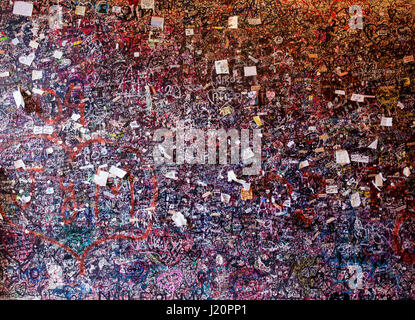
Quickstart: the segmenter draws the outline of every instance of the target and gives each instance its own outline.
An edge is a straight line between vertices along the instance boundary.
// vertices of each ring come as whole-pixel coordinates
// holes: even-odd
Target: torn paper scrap
[[[21,106],[24,107],[25,105],[24,100],[19,88],[17,89],[19,90],[14,91],[13,94],[14,99],[17,107]]]
[[[357,192],[356,192],[352,194],[350,198],[351,203],[352,207],[356,207],[360,206],[361,202],[359,193]]]
[[[174,223],[177,227],[186,226],[187,224],[187,220],[182,213],[178,212],[173,212],[172,215],[173,213],[172,219]]]
[[[407,167],[406,166],[403,170],[403,174],[407,177],[409,177],[411,173],[410,169]]]
[[[378,141],[378,139],[375,139],[368,147],[368,148],[373,149],[377,149]]]
[[[25,168],[25,164],[24,164],[23,160],[19,159],[21,160],[14,161],[14,165],[15,169],[24,168]]]

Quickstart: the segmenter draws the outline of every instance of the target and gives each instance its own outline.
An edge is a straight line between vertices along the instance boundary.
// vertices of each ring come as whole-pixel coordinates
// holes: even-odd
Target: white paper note
[[[104,171],[101,170],[99,174],[100,175],[95,174],[93,179],[96,184],[103,187],[106,186],[107,182],[107,181],[109,174],[108,172]]]
[[[53,57],[57,59],[59,59],[63,56],[63,52],[56,50],[55,50],[53,54]]]
[[[43,75],[43,71],[41,70],[33,70],[32,73],[32,79],[33,81],[36,80],[42,79]]]
[[[326,188],[326,193],[329,194],[337,194],[338,192],[338,186],[336,185],[327,185]]]
[[[238,27],[238,16],[233,16],[228,18],[228,28],[233,29],[237,29]]]
[[[350,99],[352,101],[360,102],[364,102],[364,95],[357,94],[353,93]]]
[[[228,62],[225,58],[225,60],[221,60],[215,61],[215,65],[216,73],[219,74],[229,74],[229,71]]]
[[[27,56],[23,55],[19,57],[19,62],[28,66],[30,66],[32,63],[35,57],[35,56],[34,52],[33,52],[28,55]]]
[[[21,160],[14,161],[14,167],[17,169],[21,168],[25,168],[25,164],[24,164],[23,160],[19,159]]]
[[[127,172],[117,167],[113,166],[112,165],[109,171],[112,175],[113,174],[119,178],[121,178],[121,179],[125,176]]]
[[[347,151],[345,150],[337,150],[336,153],[336,163],[341,164],[349,164],[350,162],[349,156]]]
[[[359,193],[357,192],[356,192],[352,194],[350,198],[351,203],[352,207],[356,207],[360,206],[361,202]]]
[[[24,107],[25,105],[23,97],[21,94],[20,90],[19,89],[15,91],[14,90],[13,95],[14,99],[17,107],[22,106]]]
[[[187,225],[187,221],[183,214],[179,212],[174,212],[176,213],[173,213],[172,219],[174,223],[177,227],[179,227]]]
[[[34,5],[30,2],[18,1],[17,0],[14,4],[13,10],[13,14],[18,15],[26,16],[28,17],[32,16],[33,6]]]
[[[392,119],[394,118],[390,117],[382,117],[381,120],[381,126],[385,126],[390,127],[392,126]]]
[[[244,74],[246,77],[249,76],[255,76],[257,75],[257,71],[256,66],[250,66],[248,67],[244,67]]]

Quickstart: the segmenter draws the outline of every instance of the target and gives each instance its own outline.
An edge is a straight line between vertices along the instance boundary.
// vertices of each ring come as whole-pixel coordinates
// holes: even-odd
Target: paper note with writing
[[[30,47],[34,49],[37,49],[39,45],[39,43],[35,42],[37,41],[31,40],[29,44]]]
[[[215,65],[216,73],[219,74],[229,74],[229,71],[228,62],[225,58],[225,60],[219,60],[215,61]]]
[[[32,90],[33,94],[41,95],[45,92],[44,91],[38,88],[33,88]]]
[[[52,126],[43,126],[45,127],[38,126],[34,126],[33,129],[33,134],[44,134],[48,135],[52,134],[54,130]]]
[[[403,174],[407,177],[409,177],[411,173],[410,169],[407,167],[406,166],[403,170]]]
[[[231,198],[229,194],[221,193],[221,201],[225,203],[229,203],[230,199]]]
[[[326,193],[329,194],[337,194],[338,192],[338,186],[336,185],[327,185],[326,188]]]
[[[14,3],[13,10],[13,14],[18,15],[20,15],[28,17],[32,16],[33,6],[32,2],[17,1],[15,2]]]
[[[390,127],[392,126],[392,117],[382,117],[381,120],[381,126],[385,126]]]
[[[53,30],[56,29],[62,29],[63,27],[63,16],[62,7],[58,5],[54,5],[49,8],[49,16],[48,18],[49,28]]]
[[[261,23],[261,18],[248,18],[248,24],[253,25],[260,25]]]
[[[414,62],[415,60],[414,61],[414,56],[412,55],[408,56],[406,56],[403,58],[403,62],[406,63]]]
[[[364,102],[364,97],[366,96],[362,95],[353,93],[350,99],[352,101],[360,102]]]
[[[375,178],[375,185],[378,187],[382,187],[383,185],[383,179],[384,181],[382,174],[383,173],[380,173],[376,175]]]
[[[117,6],[113,6],[112,8],[112,12],[115,13],[121,13],[121,7]]]
[[[345,95],[346,94],[344,90],[335,90],[335,94],[340,95]]]
[[[165,175],[165,177],[169,178],[170,179],[176,180],[178,179],[177,174],[177,172],[175,171],[169,171],[171,172],[167,172]]]
[[[84,16],[86,11],[86,7],[84,6],[76,6],[75,9],[75,14],[77,15]]]
[[[262,126],[262,122],[259,116],[254,116],[253,119],[258,126]]]
[[[72,114],[71,118],[73,121],[77,121],[82,117],[78,114],[74,113],[75,114]]]
[[[141,0],[141,9],[154,9],[154,0]]]
[[[341,164],[349,164],[350,162],[349,156],[347,151],[345,150],[337,150],[336,153],[336,163]]]
[[[304,160],[303,162],[302,160],[299,164],[299,168],[301,169],[309,166],[309,164],[308,160]]]
[[[369,163],[369,157],[367,156],[362,155],[358,154],[351,154],[351,161],[354,162],[365,163]]]
[[[41,70],[32,70],[32,80],[37,80],[42,79],[43,75],[43,71]]]
[[[233,29],[237,29],[238,27],[238,16],[232,16],[228,18],[228,28]]]

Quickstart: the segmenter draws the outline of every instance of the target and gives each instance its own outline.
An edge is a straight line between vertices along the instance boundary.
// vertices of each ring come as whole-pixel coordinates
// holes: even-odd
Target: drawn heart
[[[20,265],[20,266],[26,263],[28,258],[33,251],[33,249],[35,242],[35,238],[27,237],[23,234],[5,230],[1,230],[0,235],[1,250],[9,257]]]
[[[178,270],[172,270],[174,271],[164,273],[160,275],[157,279],[157,283],[159,287],[166,289],[172,293],[173,294],[178,286],[181,284],[183,276],[181,272]]]
[[[108,241],[120,240],[141,241],[147,238],[152,229],[154,219],[147,214],[140,214],[135,197],[134,183],[124,190],[129,196],[130,202],[126,204],[130,209],[131,218],[144,220],[137,230],[137,233],[133,235],[109,231],[101,238],[94,241],[84,241],[81,228],[72,227],[72,223],[80,212],[75,210],[82,207],[74,205],[75,196],[71,186],[61,185],[59,178],[51,184],[56,183],[55,192],[59,197],[62,193],[57,192],[63,191],[64,199],[70,198],[61,206],[61,210],[46,212],[44,216],[36,215],[30,200],[23,205],[16,205],[23,213],[23,219],[28,220],[29,224],[24,226],[14,222],[9,215],[9,210],[0,201],[0,218],[22,234],[22,238],[31,239],[26,241],[34,241],[40,239],[60,247],[69,253],[74,259],[78,261],[80,274],[85,273],[85,260],[90,252],[97,246]],[[0,146],[0,155],[12,145],[29,140],[38,138],[60,146],[68,156],[68,163],[73,161],[87,146],[98,143],[112,145],[111,141],[99,138],[89,140],[72,148],[64,143],[58,143],[59,139],[56,135],[38,135],[28,134],[16,138],[12,136]],[[55,220],[62,219],[63,223],[67,225],[71,232],[54,234],[52,229],[45,225],[55,222],[47,218],[47,214],[53,215]],[[144,200],[146,206],[155,209],[157,204],[157,184],[153,171],[152,176],[148,181],[153,186],[152,197]],[[27,261],[27,258],[33,250],[26,250],[26,245],[22,245],[23,251],[19,252],[15,249],[16,253],[7,254],[16,261]],[[98,205],[102,200],[99,187],[97,185],[95,195],[88,195],[94,198],[95,208],[94,212],[97,220],[101,217]],[[45,226],[40,232],[32,228],[31,221],[40,221],[40,225]],[[119,183],[106,188],[115,194],[120,192]],[[40,197],[48,203],[45,195],[38,195],[31,192],[29,200]],[[34,167],[25,169],[25,171],[31,170],[44,176],[43,168],[38,172],[40,168]],[[133,152],[139,159],[140,155],[139,150],[129,147],[128,152]],[[32,192],[34,185],[39,182],[33,174],[30,178],[34,181],[30,185]],[[11,246],[2,245],[1,249],[7,252],[12,252]],[[47,175],[39,179],[53,179]],[[107,228],[98,221],[97,226]],[[12,162],[8,160],[8,166],[12,167]],[[19,248],[19,241],[13,246]],[[19,204],[17,197],[13,202]],[[11,242],[6,239],[0,243]],[[145,170],[152,170],[145,166]],[[43,161],[42,166],[47,165]],[[112,230],[118,230],[118,226]],[[2,232],[0,237],[4,237]],[[143,169],[139,168],[137,172]]]
[[[230,288],[236,300],[259,300],[264,299],[264,285],[262,279],[263,275],[259,271],[252,268],[243,268],[231,274],[230,279]]]
[[[170,234],[168,230],[164,229],[163,231],[154,231],[152,235],[149,239],[149,245],[152,251],[156,252],[159,260],[164,264],[170,267],[174,266],[176,264],[187,255],[193,246],[193,238],[188,234]]]
[[[275,92],[273,91],[267,91],[266,93],[266,97],[271,101],[275,96]]]

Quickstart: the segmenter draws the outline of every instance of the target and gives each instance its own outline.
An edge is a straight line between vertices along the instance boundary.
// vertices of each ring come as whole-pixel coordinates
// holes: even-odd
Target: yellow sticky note
[[[233,110],[228,106],[225,107],[220,110],[221,115],[224,116],[230,114],[232,114]]]
[[[75,10],[75,14],[77,15],[84,16],[86,11],[86,7],[84,6],[76,6]]]
[[[259,116],[254,116],[253,118],[255,122],[258,126],[262,126],[262,123]]]

